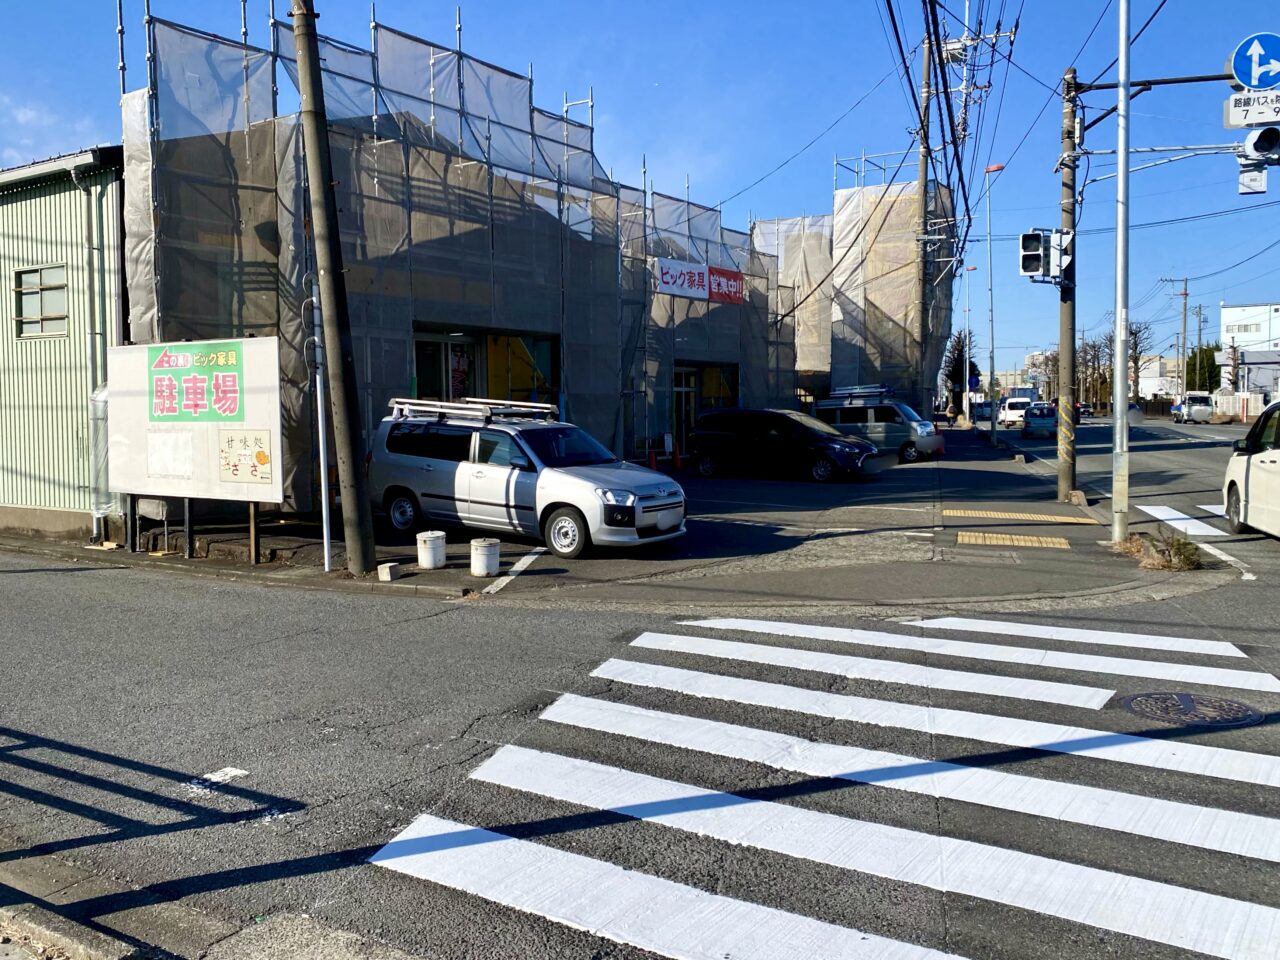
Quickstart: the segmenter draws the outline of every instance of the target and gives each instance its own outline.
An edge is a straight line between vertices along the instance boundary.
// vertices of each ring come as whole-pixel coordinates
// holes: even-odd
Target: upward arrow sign
[[[1266,64],[1261,63],[1266,52],[1259,40],[1255,38],[1245,54],[1250,57],[1252,64],[1252,80],[1250,87],[1257,88],[1264,74],[1273,74],[1280,73],[1280,61],[1273,59]]]

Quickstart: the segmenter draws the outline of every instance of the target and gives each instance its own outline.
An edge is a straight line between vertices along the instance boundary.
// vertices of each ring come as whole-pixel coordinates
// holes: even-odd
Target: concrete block
[[[397,580],[401,577],[401,568],[399,563],[395,562],[386,562],[378,565],[378,581],[389,582]]]

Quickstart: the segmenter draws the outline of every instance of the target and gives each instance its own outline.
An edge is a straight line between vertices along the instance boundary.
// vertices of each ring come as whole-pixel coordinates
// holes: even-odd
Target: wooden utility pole
[[[327,368],[348,569],[354,576],[370,573],[376,560],[366,477],[360,457],[360,416],[358,387],[348,311],[318,43],[313,0],[294,0],[290,15],[293,21],[300,99],[300,110],[324,337],[329,357]]]
[[[1061,141],[1061,254],[1064,263],[1058,285],[1060,299],[1058,377],[1058,450],[1057,493],[1059,502],[1069,502],[1076,485],[1075,384],[1076,271],[1074,234],[1076,223],[1077,114],[1076,107],[1076,70],[1070,67],[1064,75]]]
[[[929,282],[928,273],[929,225],[928,170],[930,155],[929,135],[931,88],[931,45],[926,38],[923,53],[921,104],[921,125],[919,139],[918,196],[918,218],[919,240],[917,254],[917,308],[919,313],[918,348],[916,374],[919,384],[919,401],[923,409],[928,410],[931,406],[927,395],[929,388],[923,376],[925,363],[925,345],[927,341],[929,318]]]

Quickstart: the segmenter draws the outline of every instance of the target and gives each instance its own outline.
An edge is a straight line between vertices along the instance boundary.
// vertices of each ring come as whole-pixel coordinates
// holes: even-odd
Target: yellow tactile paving
[[[960,531],[957,537],[957,545],[1012,546],[1069,550],[1070,546],[1065,538],[967,531]]]
[[[1049,523],[1082,524],[1097,524],[1096,520],[1092,518],[1079,516],[1067,516],[1014,512],[955,509],[944,509],[942,515],[969,518],[1014,520]]]

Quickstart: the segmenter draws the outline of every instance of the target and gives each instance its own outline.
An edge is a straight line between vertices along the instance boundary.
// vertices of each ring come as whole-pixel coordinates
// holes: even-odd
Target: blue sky
[[[462,7],[464,50],[521,72],[534,63],[536,102],[557,110],[565,91],[575,100],[595,86],[597,155],[619,180],[638,185],[643,154],[656,190],[679,195],[689,174],[695,201],[712,204],[735,195],[830,125],[891,70],[896,58],[881,26],[879,0],[646,2],[473,0]],[[115,4],[105,0],[64,0],[58,5],[57,36],[51,35],[48,6],[6,3],[7,56],[0,61],[0,165],[7,166],[119,137]],[[1167,347],[1180,327],[1180,303],[1168,285],[1153,293],[1160,277],[1202,276],[1241,260],[1275,238],[1275,209],[1251,209],[1280,196],[1280,168],[1272,172],[1272,197],[1237,197],[1235,159],[1214,155],[1133,174],[1132,220],[1135,224],[1227,210],[1246,212],[1132,233],[1131,301],[1135,319],[1156,321],[1156,346]],[[997,129],[989,115],[982,149],[1009,166],[992,191],[992,230],[997,237],[1057,222],[1058,97],[1031,126],[1053,87],[1108,2],[1081,0],[1073,5],[1026,0]],[[724,206],[725,225],[745,228],[749,214],[764,218],[831,211],[832,157],[903,149],[914,121],[903,88],[891,75],[863,103],[797,159]],[[1133,50],[1134,78],[1217,73],[1240,39],[1257,30],[1280,29],[1280,17],[1263,18],[1264,4],[1225,6],[1193,0],[1171,0]],[[1225,83],[1156,89],[1134,101],[1133,145],[1222,144],[1241,137],[1221,125]],[[1018,278],[1013,242],[994,244],[998,367],[1016,366],[1024,354],[1057,341],[1057,291]],[[1190,303],[1203,303],[1215,331],[1218,304],[1280,300],[1280,247],[1236,269],[1192,284]],[[1080,328],[1097,333],[1113,300],[1114,236],[1107,233],[1080,237]],[[418,0],[377,0],[378,20],[428,39],[452,43],[455,6]],[[229,36],[239,36],[238,0],[153,0],[153,13]],[[367,45],[369,9],[362,0],[317,0],[323,33]],[[986,345],[986,214],[977,208],[970,247],[973,322],[980,344]],[[1090,80],[1116,55],[1115,4],[1075,65]],[[145,83],[141,0],[125,0],[129,88]],[[1085,231],[1114,224],[1114,180],[1089,186],[1081,226]],[[266,45],[267,0],[250,0],[250,42]],[[923,29],[918,3],[900,0],[910,44],[918,41]],[[1114,148],[1115,122],[1105,120],[1089,134],[1089,147]],[[1135,31],[1158,0],[1132,0]],[[1114,93],[1096,93],[1085,101],[1096,109],[1114,103]],[[1100,157],[1091,165],[1094,176],[1113,170],[1113,160]],[[1020,2],[1006,0],[1009,21]],[[282,18],[289,0],[275,0]],[[964,0],[945,4],[959,13]]]

